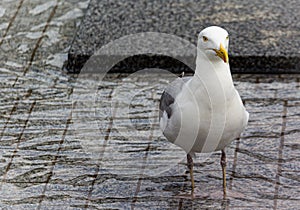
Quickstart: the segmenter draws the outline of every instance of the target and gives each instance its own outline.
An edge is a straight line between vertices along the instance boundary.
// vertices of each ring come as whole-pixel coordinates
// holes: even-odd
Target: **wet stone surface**
[[[297,209],[300,201],[299,179],[300,147],[299,137],[300,75],[233,75],[235,83],[250,114],[249,125],[239,140],[234,141],[226,150],[228,158],[227,177],[228,189],[238,193],[237,197],[230,197],[226,200],[215,198],[210,195],[222,189],[221,170],[219,163],[220,154],[198,155],[195,161],[195,178],[197,189],[207,197],[192,200],[178,196],[190,192],[190,183],[185,162],[185,152],[165,140],[158,127],[158,102],[163,89],[175,76],[170,74],[158,73],[91,75],[82,74],[75,76],[64,73],[61,68],[66,57],[76,26],[89,2],[71,1],[12,1],[6,0],[0,6],[0,31],[1,37],[0,52],[0,116],[0,209],[208,209]]]

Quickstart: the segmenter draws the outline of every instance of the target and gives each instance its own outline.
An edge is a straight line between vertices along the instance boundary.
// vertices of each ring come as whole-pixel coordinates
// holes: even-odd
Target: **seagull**
[[[220,163],[222,168],[223,182],[223,196],[226,197],[226,158],[225,147],[231,143],[234,139],[238,138],[245,128],[248,122],[249,114],[246,110],[238,93],[234,86],[230,70],[228,53],[229,39],[228,32],[223,28],[216,26],[210,26],[200,32],[197,41],[197,48],[196,67],[194,75],[190,77],[177,78],[166,87],[161,97],[159,107],[159,119],[160,127],[167,140],[180,147],[187,153],[187,165],[189,170],[191,183],[191,194],[193,198],[195,186],[193,172],[193,158],[196,153],[210,153],[216,151],[221,151],[221,159]]]

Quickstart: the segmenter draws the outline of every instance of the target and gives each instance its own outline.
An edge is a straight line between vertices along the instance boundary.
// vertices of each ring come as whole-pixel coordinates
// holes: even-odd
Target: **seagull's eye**
[[[227,35],[226,40],[229,40],[229,36],[228,37]]]
[[[208,38],[205,36],[203,36],[203,41],[206,42],[208,41]]]

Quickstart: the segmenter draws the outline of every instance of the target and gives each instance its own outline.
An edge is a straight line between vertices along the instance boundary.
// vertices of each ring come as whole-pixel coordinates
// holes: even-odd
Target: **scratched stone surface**
[[[176,75],[147,69],[135,74],[90,74],[70,75],[62,71],[63,62],[67,59],[67,53],[75,31],[80,22],[88,3],[75,0],[60,1],[24,0],[17,1],[5,0],[0,3],[0,95],[0,209],[7,209],[250,209],[298,209],[300,200],[300,150],[299,131],[300,113],[300,75],[234,74],[234,81],[250,114],[249,124],[245,132],[226,149],[228,158],[227,177],[228,190],[236,192],[238,196],[225,199],[213,198],[212,194],[222,189],[221,170],[219,163],[220,154],[216,152],[206,156],[198,155],[195,162],[195,179],[197,188],[205,197],[193,200],[179,196],[190,191],[190,182],[185,161],[185,155],[182,150],[166,141],[158,127],[158,102],[163,89]]]

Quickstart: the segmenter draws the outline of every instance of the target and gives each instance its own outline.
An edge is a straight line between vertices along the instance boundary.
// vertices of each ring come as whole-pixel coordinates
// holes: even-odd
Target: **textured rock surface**
[[[231,59],[230,60],[233,72],[252,72],[269,73],[274,71],[283,73],[300,71],[300,56],[299,52],[300,44],[299,38],[300,34],[299,15],[300,6],[297,0],[286,1],[282,0],[273,2],[255,0],[253,1],[206,1],[200,0],[194,1],[172,0],[161,1],[157,0],[153,1],[127,1],[91,0],[90,6],[84,19],[77,32],[72,46],[69,53],[68,67],[69,71],[78,71],[89,57],[96,51],[106,44],[124,36],[142,32],[160,32],[175,35],[184,39],[196,45],[198,33],[205,27],[211,25],[219,25],[225,28],[229,31],[231,39],[230,53]],[[154,61],[151,59],[145,63],[143,59],[140,65],[148,65],[149,68]],[[155,62],[169,62],[165,59],[160,57]],[[127,64],[133,65],[138,61],[134,60],[130,60]]]

